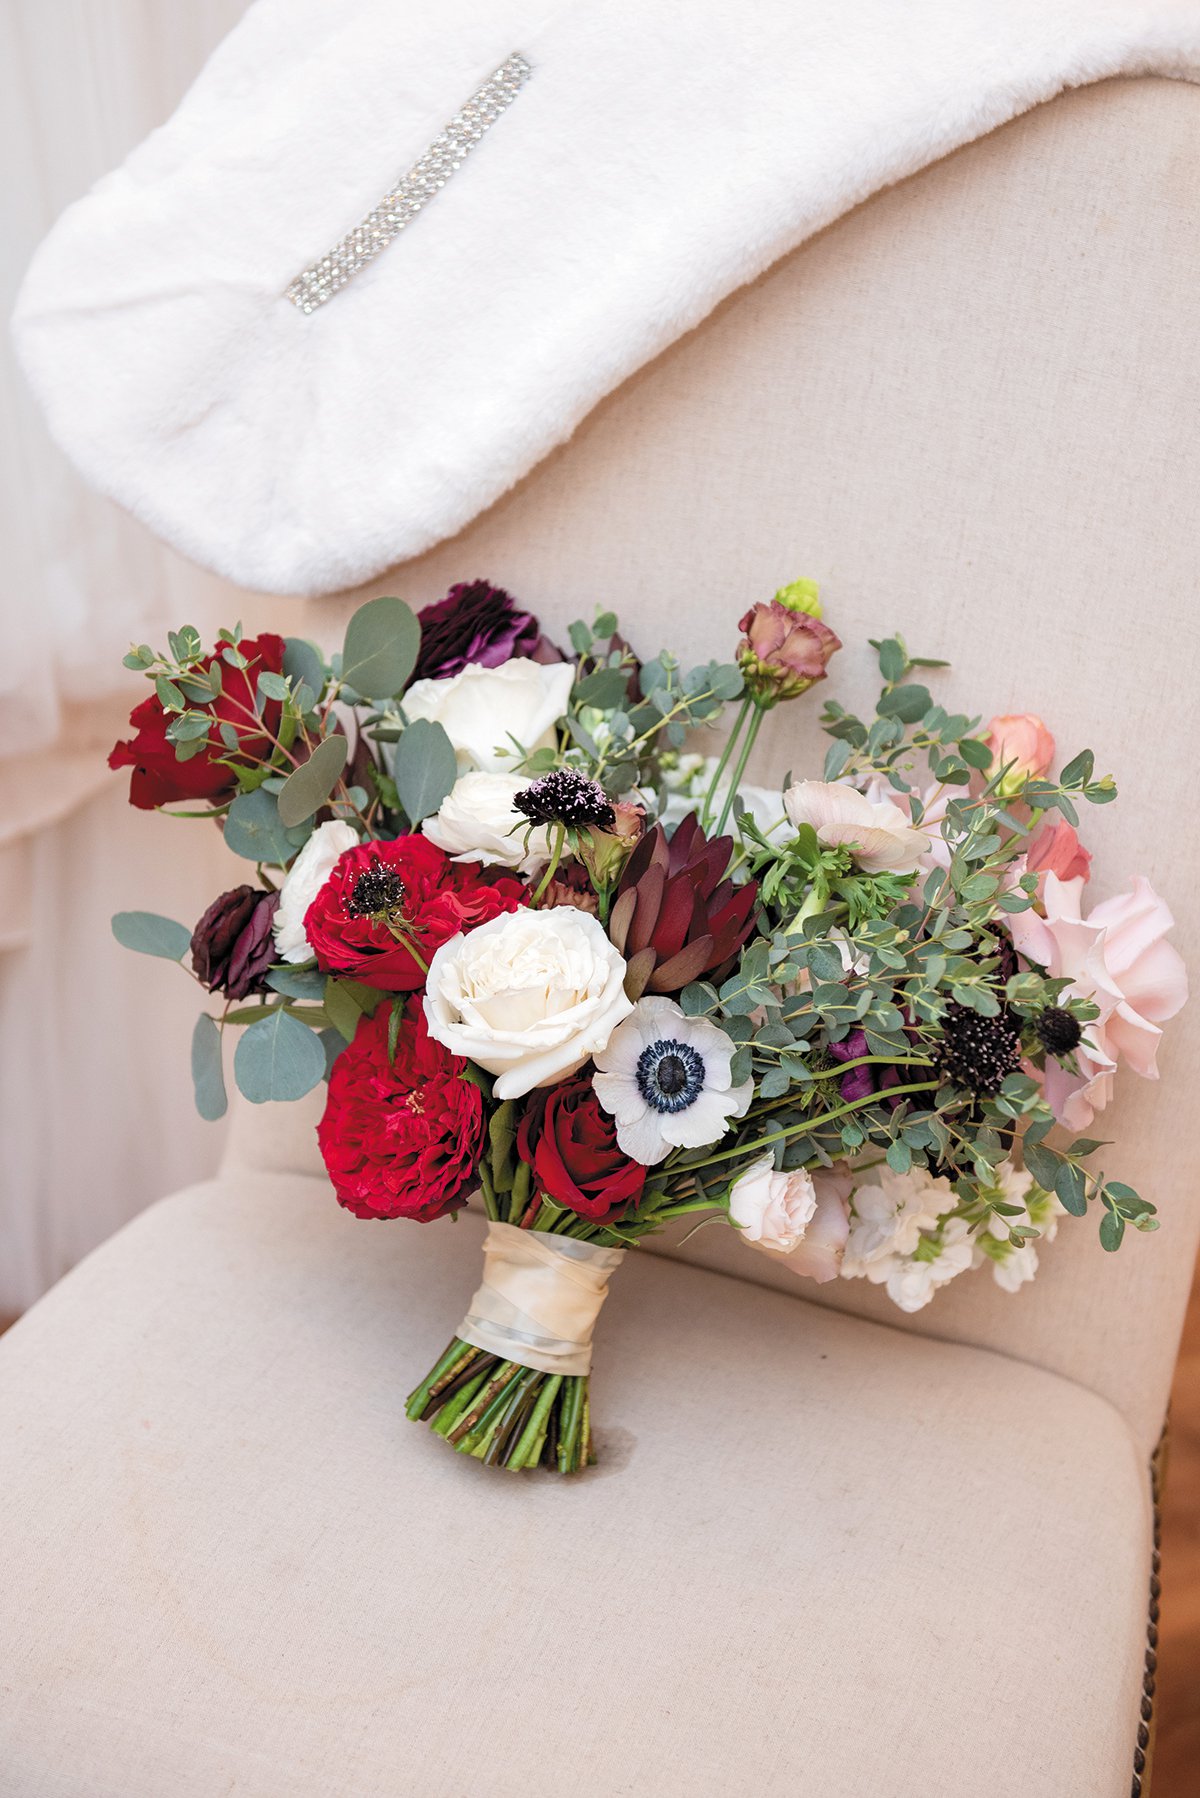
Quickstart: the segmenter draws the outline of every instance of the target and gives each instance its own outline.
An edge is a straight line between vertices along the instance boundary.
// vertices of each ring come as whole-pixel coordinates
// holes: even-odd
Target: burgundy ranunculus
[[[798,696],[826,675],[828,661],[842,645],[836,634],[819,619],[775,599],[766,604],[754,604],[740,620],[739,629],[744,633],[736,655],[747,690],[762,706]]]
[[[237,792],[237,781],[231,770],[216,759],[229,753],[213,730],[210,749],[181,762],[166,734],[170,720],[155,693],[133,709],[129,720],[135,736],[117,743],[108,757],[110,768],[132,768],[129,799],[134,808],[147,809],[193,799],[205,799],[217,804]],[[256,638],[244,639],[238,646],[250,665],[240,670],[222,660],[223,690],[214,707],[218,723],[227,723],[237,728],[249,753],[261,753],[269,748],[268,738],[254,728],[256,687],[260,672],[281,673],[285,646],[282,637],[265,632]],[[281,709],[279,701],[269,701],[263,711],[263,722],[268,732],[277,732]],[[197,666],[206,672],[219,657],[216,651]]]
[[[534,658],[540,641],[540,627],[536,616],[518,609],[508,593],[482,579],[453,586],[445,598],[420,610],[421,644],[411,680],[450,678],[472,663],[494,668],[515,657]]]
[[[223,993],[228,999],[239,1000],[263,988],[266,972],[276,959],[271,926],[280,895],[245,884],[224,893],[210,905],[197,924],[191,938],[192,967],[201,983],[210,991]]]
[[[508,870],[488,870],[477,863],[454,863],[422,833],[368,843],[344,851],[305,914],[304,931],[322,971],[353,978],[384,991],[401,992],[422,988],[433,952],[449,939],[526,902],[526,885]]]
[[[594,1221],[608,1221],[640,1199],[648,1170],[624,1154],[618,1146],[614,1119],[601,1107],[589,1076],[581,1075],[558,1087],[538,1089],[530,1097],[517,1130],[517,1154],[531,1167],[536,1188],[556,1203]]]

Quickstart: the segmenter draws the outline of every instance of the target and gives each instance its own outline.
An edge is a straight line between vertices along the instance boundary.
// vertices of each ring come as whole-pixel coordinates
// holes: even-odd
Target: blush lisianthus
[[[465,1064],[429,1036],[418,999],[406,1004],[393,1060],[388,1058],[389,1005],[381,1005],[373,1018],[363,1017],[352,1042],[344,1048],[333,1063],[325,1112],[318,1127],[318,1143],[339,1203],[361,1218],[406,1218],[429,1222],[456,1208],[474,1174],[485,1127],[480,1089],[463,1078]]]
[[[426,1014],[431,1033],[448,1047],[497,1076],[494,1091],[499,1100],[515,1099],[576,1072],[590,1056],[604,1048],[616,1026],[633,1010],[624,988],[626,965],[595,916],[572,905],[499,916],[443,943],[430,964],[426,986]]]
[[[713,1144],[726,1133],[731,1119],[744,1116],[753,1095],[753,1079],[734,1086],[730,1075],[734,1046],[728,1035],[706,1019],[688,1016],[672,1000],[657,995],[641,999],[629,1017],[613,1031],[604,1049],[596,1053],[595,1089],[603,1107],[614,1116],[618,1143],[627,1155],[647,1166],[663,1161],[673,1148],[696,1148]]]
[[[463,931],[523,905],[526,890],[519,878],[503,872],[487,877],[477,864],[455,864],[423,835],[408,835],[389,842],[377,841],[356,846],[342,853],[305,915],[304,932],[321,970],[361,981],[385,991],[410,991],[423,986],[430,960],[440,946]]]
[[[805,780],[792,784],[783,795],[783,808],[793,826],[811,825],[822,847],[847,847],[858,867],[867,873],[912,873],[931,846],[930,836],[912,825],[909,814],[887,801],[874,801],[847,784]]]
[[[269,736],[277,732],[281,710],[279,700],[269,700],[261,713],[262,728],[256,728],[256,688],[260,673],[281,673],[285,648],[283,639],[268,632],[241,641],[238,647],[248,666],[236,669],[219,656],[219,649],[196,665],[195,674],[205,673],[220,659],[223,686],[213,708],[216,720],[210,744],[203,752],[180,762],[166,734],[170,719],[155,693],[134,708],[129,719],[135,735],[116,744],[107,759],[112,769],[131,768],[129,803],[140,810],[198,798],[217,803],[237,793],[237,780],[229,766],[219,759],[231,753],[214,735],[221,723],[236,728],[248,753],[256,754],[270,750]]]
[[[983,735],[993,754],[992,776],[1005,770],[996,790],[1002,799],[1012,799],[1020,794],[1029,779],[1046,775],[1055,756],[1055,739],[1039,716],[1032,714],[994,716]]]
[[[563,1085],[539,1089],[531,1095],[517,1130],[517,1155],[530,1166],[536,1187],[555,1203],[594,1221],[609,1221],[640,1200],[645,1181],[646,1168],[626,1155],[619,1147],[612,1118],[602,1109],[589,1077],[577,1076]]]
[[[737,662],[742,671],[747,691],[764,707],[795,697],[826,676],[829,660],[842,644],[835,632],[820,619],[778,598],[752,606],[738,622],[743,635],[737,651]]]
[[[421,630],[420,649],[411,680],[451,678],[470,663],[493,668],[515,657],[532,658],[541,641],[540,626],[536,616],[519,608],[507,592],[482,579],[452,586],[445,598],[423,608],[417,615]]]

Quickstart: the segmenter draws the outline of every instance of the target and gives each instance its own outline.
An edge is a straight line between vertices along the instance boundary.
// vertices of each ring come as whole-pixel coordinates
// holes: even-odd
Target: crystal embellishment
[[[408,226],[450,178],[520,92],[533,70],[523,56],[514,53],[491,75],[369,214],[330,251],[300,273],[286,290],[286,298],[308,315],[332,298]]]

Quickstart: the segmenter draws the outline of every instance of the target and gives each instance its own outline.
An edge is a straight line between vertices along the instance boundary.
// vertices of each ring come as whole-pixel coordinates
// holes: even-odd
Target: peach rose
[[[1043,721],[1034,714],[1001,715],[992,719],[985,733],[985,740],[993,751],[993,776],[1002,768],[1008,768],[998,788],[1002,797],[1012,798],[1017,796],[1030,778],[1040,777],[1048,772],[1055,756],[1055,740]]]
[[[1070,880],[1079,877],[1085,881],[1089,878],[1092,856],[1082,844],[1074,827],[1065,819],[1059,818],[1052,822],[1044,823],[1031,839],[1026,849],[1025,864],[1028,870],[1040,873],[1053,873],[1061,880]]]

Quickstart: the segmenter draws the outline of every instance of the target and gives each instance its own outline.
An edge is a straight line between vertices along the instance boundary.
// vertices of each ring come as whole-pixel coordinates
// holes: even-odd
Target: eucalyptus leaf
[[[224,836],[226,845],[237,855],[254,862],[283,865],[296,851],[280,818],[276,797],[260,788],[255,791],[241,794],[235,798],[225,819]]]
[[[270,969],[266,977],[267,986],[291,999],[320,1002],[324,998],[326,986],[326,976],[317,969],[306,969],[282,967]]]
[[[140,911],[115,913],[111,922],[113,936],[124,948],[179,963],[190,947],[191,933],[185,926],[158,914]]]
[[[437,811],[453,787],[457,777],[457,762],[454,748],[442,724],[420,718],[410,724],[401,736],[394,753],[393,774],[401,805],[414,826]]]
[[[357,692],[368,698],[379,700],[390,698],[401,692],[415,665],[420,643],[420,628],[410,608],[399,598],[382,596],[367,602],[354,613],[347,628],[342,656],[342,680]]]
[[[238,1043],[234,1059],[235,1078],[243,1095],[253,1103],[299,1100],[325,1076],[326,1054],[318,1035],[282,1010],[277,1010],[268,1018],[249,1026]]]
[[[325,683],[325,668],[323,659],[315,646],[307,640],[296,637],[285,638],[283,662],[283,673],[293,681],[293,691],[301,682],[310,689],[315,698],[320,696]]]
[[[227,1111],[227,1099],[222,1067],[221,1033],[215,1021],[205,1012],[197,1018],[191,1041],[191,1067],[196,1107],[200,1116],[207,1121],[217,1121]]]
[[[278,816],[285,828],[290,829],[300,825],[313,816],[328,799],[345,766],[348,754],[348,741],[343,735],[331,735],[319,742],[308,759],[289,774],[278,796]]]

